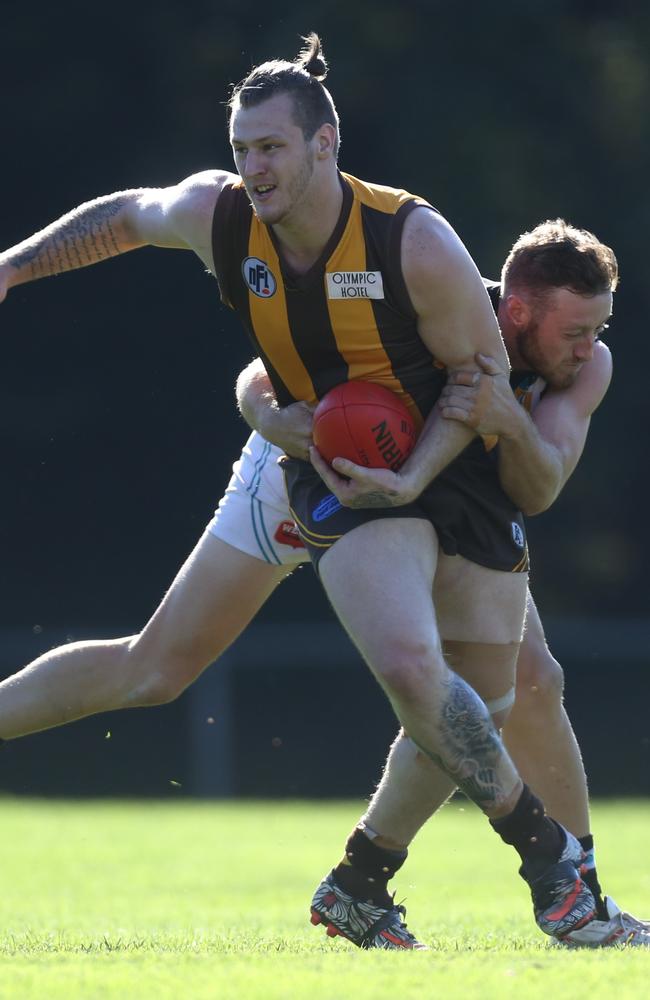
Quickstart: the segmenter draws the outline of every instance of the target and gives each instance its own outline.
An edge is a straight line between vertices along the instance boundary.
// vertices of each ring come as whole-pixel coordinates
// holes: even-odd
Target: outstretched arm
[[[548,389],[531,415],[517,401],[507,380],[489,357],[477,357],[484,374],[459,372],[451,377],[441,396],[441,414],[452,422],[460,422],[485,435],[499,437],[499,468],[502,487],[527,516],[540,513],[552,504],[575,468],[583,451],[592,415],[604,397],[611,379],[612,363],[609,349],[600,341],[596,346],[593,359],[584,365],[573,385],[565,389]]]
[[[491,354],[506,373],[510,368],[494,312],[477,268],[458,236],[442,218],[423,208],[414,210],[406,221],[402,244],[402,264],[407,287],[418,318],[418,332],[431,354],[451,372],[461,369],[479,370],[474,355],[479,351]],[[475,431],[469,427],[443,420],[438,408],[434,406],[426,421],[415,448],[398,473],[387,470],[367,469],[343,459],[334,459],[334,472],[312,448],[312,462],[329,487],[345,505],[356,507],[377,507],[398,506],[412,501],[473,439]]]
[[[139,188],[102,196],[82,204],[35,234],[0,254],[0,302],[4,299],[9,289],[16,285],[90,265],[145,245],[175,248],[193,249],[212,270],[210,230],[214,205],[223,184],[230,175],[222,171],[206,171],[188,178],[177,185],[161,189]]]

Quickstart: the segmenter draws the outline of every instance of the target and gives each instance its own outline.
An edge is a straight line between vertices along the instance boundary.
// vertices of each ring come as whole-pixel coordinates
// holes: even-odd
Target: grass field
[[[396,881],[398,899],[406,898],[409,924],[430,947],[428,953],[363,953],[340,939],[331,941],[308,921],[308,903],[318,878],[338,859],[346,834],[362,808],[361,802],[332,803],[60,802],[3,800],[1,825],[3,853],[0,932],[0,998],[85,998],[188,998],[344,1000],[413,1000],[425,997],[466,998],[640,998],[649,994],[650,956],[638,949],[575,953],[552,947],[533,925],[526,887],[516,875],[516,861],[472,806],[453,803],[419,836],[405,868]],[[633,913],[650,916],[650,872],[642,867],[650,822],[650,802],[598,803],[593,810],[604,889]]]

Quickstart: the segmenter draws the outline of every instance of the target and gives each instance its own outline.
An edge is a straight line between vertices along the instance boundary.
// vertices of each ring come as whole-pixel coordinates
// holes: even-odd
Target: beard
[[[553,366],[546,357],[539,335],[539,324],[532,319],[527,326],[518,332],[516,340],[517,351],[530,370],[534,371],[544,379],[549,387],[560,389],[568,388],[575,382],[580,368],[566,369],[560,369],[557,365]]]
[[[307,147],[302,161],[298,170],[288,184],[288,194],[290,205],[289,212],[302,201],[310,185],[314,170],[315,157],[311,149]]]
[[[285,197],[284,203],[275,208],[260,206],[258,211],[253,198],[249,195],[254,212],[259,216],[266,225],[277,225],[289,221],[293,213],[301,204],[310,185],[314,171],[315,157],[311,149],[307,147],[304,155],[293,175],[284,182]]]

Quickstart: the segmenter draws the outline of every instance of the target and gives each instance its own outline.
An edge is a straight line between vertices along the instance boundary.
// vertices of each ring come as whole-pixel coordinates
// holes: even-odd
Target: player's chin
[[[546,381],[549,387],[554,389],[563,390],[570,388],[575,382],[578,376],[582,366],[571,366],[571,368],[560,371],[555,371],[546,375]]]
[[[251,200],[254,212],[260,221],[267,225],[272,225],[280,223],[286,213],[276,202],[264,201],[254,197]]]

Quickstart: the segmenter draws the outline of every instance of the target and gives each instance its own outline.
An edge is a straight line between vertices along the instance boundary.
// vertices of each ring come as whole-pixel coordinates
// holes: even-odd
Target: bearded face
[[[545,338],[540,323],[532,319],[525,328],[518,331],[516,342],[519,355],[527,368],[539,374],[553,388],[564,389],[573,384],[584,362],[578,362],[573,359],[571,350],[558,348],[555,339]]]
[[[299,214],[307,211],[315,165],[315,155],[312,142],[306,141],[301,128],[294,122],[293,105],[290,95],[280,94],[250,108],[236,108],[231,119],[231,141],[236,167],[243,181],[255,212],[263,223],[271,226],[286,223]]]
[[[576,379],[583,365],[592,359],[595,345],[611,313],[612,293],[608,292],[592,296],[583,296],[564,288],[557,288],[548,292],[543,301],[529,307],[529,318],[527,324],[519,326],[515,339],[515,349],[523,366],[541,375],[549,386],[560,389],[569,388]]]

